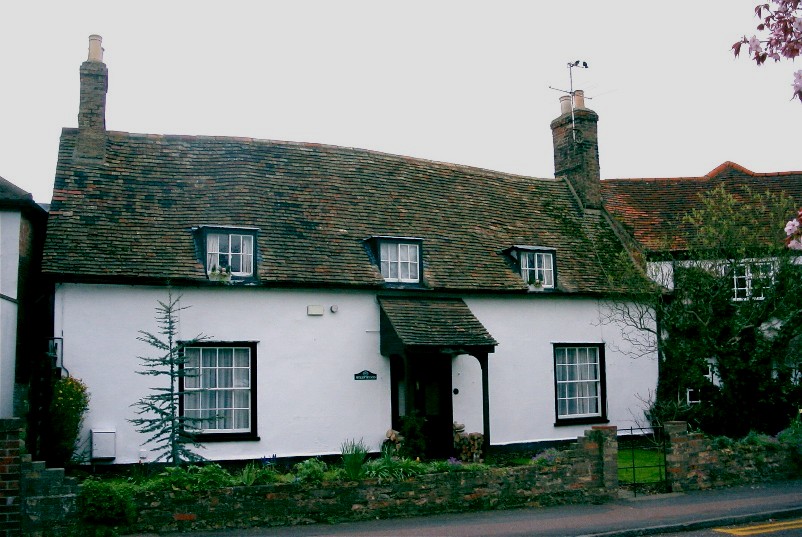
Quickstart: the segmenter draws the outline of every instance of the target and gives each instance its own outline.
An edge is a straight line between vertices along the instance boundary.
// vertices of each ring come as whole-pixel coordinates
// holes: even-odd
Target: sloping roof
[[[32,211],[36,213],[40,216],[44,216],[45,210],[35,203],[31,194],[0,176],[0,208],[8,209],[9,208],[27,211]]]
[[[606,179],[601,182],[603,202],[606,208],[640,244],[650,251],[679,251],[687,249],[693,230],[692,226],[681,221],[691,210],[700,207],[700,196],[722,185],[727,192],[736,197],[745,195],[748,188],[754,195],[767,192],[787,194],[802,204],[802,171],[771,173],[756,173],[731,162],[725,162],[704,176],[654,179]],[[766,223],[767,228],[775,223]]]
[[[379,297],[381,309],[395,334],[403,345],[425,347],[493,347],[497,345],[496,341],[461,299],[428,299],[389,297]]]
[[[602,214],[582,214],[571,191],[563,180],[541,179],[344,147],[237,138],[149,135],[109,132],[104,163],[75,163],[72,158],[77,129],[63,129],[44,258],[44,270],[59,279],[73,280],[131,278],[206,281],[206,275],[192,239],[192,228],[205,225],[258,227],[258,282],[262,285],[384,286],[384,282],[366,250],[364,240],[374,236],[421,237],[422,241],[424,288],[447,290],[522,291],[526,288],[503,251],[516,243],[556,248],[558,267],[558,290],[568,292],[618,292],[608,281],[612,261],[623,248]]]

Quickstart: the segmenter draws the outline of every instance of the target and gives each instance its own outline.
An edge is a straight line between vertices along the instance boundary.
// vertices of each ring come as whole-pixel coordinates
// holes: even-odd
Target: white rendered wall
[[[379,309],[374,295],[327,292],[276,291],[254,288],[190,289],[173,290],[182,296],[182,306],[192,306],[180,313],[180,338],[190,339],[201,333],[220,341],[257,341],[257,400],[259,441],[207,443],[201,454],[210,459],[234,459],[338,453],[344,440],[361,438],[374,449],[378,449],[391,422],[389,360],[379,354]],[[126,420],[135,416],[130,405],[148,393],[154,378],[134,374],[142,368],[137,356],[153,355],[153,348],[137,340],[138,330],[157,331],[154,319],[156,300],[166,300],[166,290],[155,288],[60,284],[56,292],[56,333],[64,337],[64,364],[70,374],[86,381],[91,395],[90,410],[85,420],[85,429],[115,429],[117,463],[137,462],[144,438]],[[377,374],[377,380],[354,380],[354,374],[366,369]],[[324,316],[307,316],[308,305],[324,305]],[[337,305],[337,313],[331,313],[331,305]]]
[[[379,353],[379,307],[374,294],[364,292],[300,291],[229,287],[176,289],[187,309],[180,313],[180,338],[190,339],[201,333],[221,341],[257,341],[257,380],[258,441],[207,443],[201,454],[210,459],[247,459],[273,455],[296,456],[339,453],[342,441],[361,438],[375,450],[383,440],[391,418],[389,360]],[[590,426],[580,425],[555,427],[553,343],[603,343],[605,347],[608,413],[611,424],[629,428],[643,412],[643,401],[657,386],[657,358],[630,358],[618,329],[600,324],[600,304],[591,298],[511,297],[507,298],[465,298],[467,305],[500,344],[489,357],[490,408],[492,444],[501,444],[575,438]],[[153,355],[153,349],[136,339],[140,330],[155,332],[156,300],[166,300],[165,289],[121,286],[61,284],[56,289],[55,334],[64,338],[64,364],[70,374],[86,381],[91,394],[90,411],[85,421],[85,429],[116,429],[116,463],[137,462],[144,439],[126,420],[135,416],[130,405],[148,393],[154,378],[135,374],[142,367],[136,356]],[[453,409],[454,420],[466,424],[466,432],[483,431],[481,369],[473,356],[459,356],[452,359]],[[377,380],[354,381],[354,374],[366,369],[377,374]],[[322,316],[307,316],[308,305],[324,306]]]
[[[4,295],[0,299],[0,418],[13,417],[13,398],[15,375],[18,306],[13,300],[18,299],[19,253],[21,217],[19,212],[1,211],[0,216],[0,294]]]
[[[530,297],[526,298],[465,298],[466,304],[499,343],[495,352],[489,356],[489,384],[491,435],[492,444],[502,444],[570,439],[582,434],[590,425],[556,425],[553,353],[553,343],[603,343],[605,351],[607,408],[608,424],[631,428],[641,424],[646,399],[656,391],[658,365],[656,355],[634,358],[618,327],[600,323],[603,305],[596,300],[585,298]]]

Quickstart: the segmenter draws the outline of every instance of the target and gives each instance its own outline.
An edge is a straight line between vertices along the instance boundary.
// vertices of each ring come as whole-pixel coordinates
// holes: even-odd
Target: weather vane
[[[572,75],[573,68],[582,68],[586,69],[589,67],[586,61],[577,60],[566,64],[569,69],[569,91],[549,86],[549,88],[558,91],[568,94],[571,98],[571,111],[572,131],[573,141],[577,142],[577,131],[575,125],[575,118],[574,114],[575,104],[575,91],[573,88],[573,73]]]

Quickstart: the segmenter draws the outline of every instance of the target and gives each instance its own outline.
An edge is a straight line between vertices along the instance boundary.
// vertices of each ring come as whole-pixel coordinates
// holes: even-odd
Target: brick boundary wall
[[[793,462],[793,456],[789,447],[770,442],[763,445],[746,445],[739,443],[726,447],[715,447],[714,440],[699,432],[689,432],[687,421],[673,421],[665,423],[665,431],[669,438],[666,472],[673,492],[678,492],[731,486],[762,482],[793,479],[799,477],[799,470]]]
[[[6,537],[17,536],[21,535],[21,510],[20,506],[21,460],[23,445],[22,435],[23,431],[22,419],[17,418],[0,419],[0,537]]]

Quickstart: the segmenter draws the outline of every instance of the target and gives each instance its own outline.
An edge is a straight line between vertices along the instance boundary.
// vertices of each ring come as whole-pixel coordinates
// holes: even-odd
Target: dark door
[[[425,420],[423,424],[423,433],[426,440],[426,447],[425,454],[427,458],[449,458],[453,453],[453,423],[451,357],[438,353],[426,353],[418,356],[414,356],[409,360],[411,377],[411,386],[414,390],[413,399],[413,410]]]

